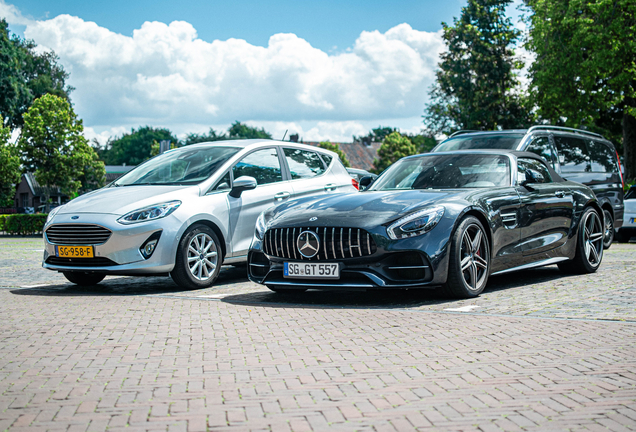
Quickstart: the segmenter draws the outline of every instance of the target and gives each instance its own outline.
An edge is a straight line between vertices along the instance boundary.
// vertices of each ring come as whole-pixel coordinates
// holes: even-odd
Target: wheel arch
[[[219,240],[220,246],[222,250],[223,256],[223,261],[227,255],[227,247],[225,237],[220,229],[216,224],[211,221],[204,219],[194,220],[190,225],[189,224],[183,232],[180,238],[181,239],[191,230],[193,226],[198,225],[204,225],[212,229],[217,236]]]
[[[488,240],[489,247],[491,256],[493,251],[492,232],[492,228],[486,215],[482,212],[475,208],[469,208],[462,214],[457,219],[453,232],[453,234],[459,225],[459,224],[465,217],[470,216],[476,217],[480,222],[485,229]]]

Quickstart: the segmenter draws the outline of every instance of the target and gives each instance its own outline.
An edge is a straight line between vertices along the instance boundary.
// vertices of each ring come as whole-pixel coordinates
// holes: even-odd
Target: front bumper
[[[248,276],[251,281],[273,287],[279,287],[303,289],[334,289],[338,288],[357,289],[395,289],[418,288],[432,288],[446,281],[446,272],[441,271],[440,260],[430,258],[428,254],[418,249],[406,249],[386,250],[380,247],[377,252],[370,256],[352,259],[319,261],[323,263],[334,262],[340,263],[340,278],[335,280],[331,279],[307,279],[285,278],[283,274],[283,262],[289,262],[308,263],[308,261],[301,261],[268,256],[263,252],[261,240],[254,238],[248,257]]]
[[[81,214],[79,219],[71,220],[71,214],[56,215],[51,222],[44,227],[45,247],[43,261],[44,268],[56,271],[76,271],[118,275],[152,275],[169,273],[174,267],[174,263],[179,236],[178,230],[181,224],[171,216],[155,221],[129,225],[122,225],[117,222],[118,215],[89,213],[91,214]],[[47,229],[54,225],[69,225],[86,224],[97,225],[111,231],[110,237],[102,244],[92,244],[94,252],[94,258],[64,258],[56,257],[56,244],[52,243],[47,236]],[[148,258],[144,257],[140,248],[150,236],[158,232],[162,233],[152,255]]]

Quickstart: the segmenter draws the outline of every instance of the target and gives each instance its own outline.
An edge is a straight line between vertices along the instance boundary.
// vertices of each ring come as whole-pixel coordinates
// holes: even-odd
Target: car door
[[[232,251],[227,255],[233,257],[246,255],[253,237],[256,221],[261,212],[274,205],[282,202],[290,198],[293,191],[289,181],[284,180],[283,176],[281,158],[276,146],[256,150],[246,155],[234,165],[231,171],[233,181],[242,176],[254,177],[257,181],[257,187],[252,190],[246,190],[237,198],[227,195],[229,211],[229,221]]]
[[[517,163],[518,170],[517,191],[521,200],[519,219],[519,225],[521,229],[521,247],[524,256],[532,255],[550,250],[560,246],[566,242],[569,233],[574,210],[572,193],[562,182],[554,182],[546,165],[538,159],[524,158],[518,158]],[[539,173],[538,182],[526,183],[527,170],[532,170],[535,174]]]
[[[336,192],[340,186],[341,181],[328,169],[329,161],[324,161],[317,152],[304,149],[292,148],[284,147],[283,152],[289,172],[291,180],[291,185],[295,198],[311,195]]]

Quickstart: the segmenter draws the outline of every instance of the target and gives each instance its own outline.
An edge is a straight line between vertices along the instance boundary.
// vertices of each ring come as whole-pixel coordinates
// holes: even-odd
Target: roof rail
[[[453,133],[448,137],[451,138],[458,135],[474,132],[480,132],[477,130],[460,130]]]
[[[594,136],[604,139],[606,139],[605,137],[597,133],[587,131],[583,130],[566,127],[546,125],[536,125],[538,126],[533,126],[528,129],[527,133],[537,130],[560,130],[575,133]]]

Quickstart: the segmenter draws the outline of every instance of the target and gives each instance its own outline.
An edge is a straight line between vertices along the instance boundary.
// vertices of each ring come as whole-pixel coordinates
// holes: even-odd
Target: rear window
[[[525,136],[522,134],[502,134],[500,135],[492,134],[482,135],[462,135],[448,139],[440,144],[435,150],[437,152],[470,149],[507,149],[512,150],[516,149],[521,140]]]
[[[588,140],[572,137],[555,136],[554,139],[559,155],[559,161],[561,165],[561,171],[565,173],[588,172],[617,172],[617,165],[615,155],[611,148],[603,142]]]

